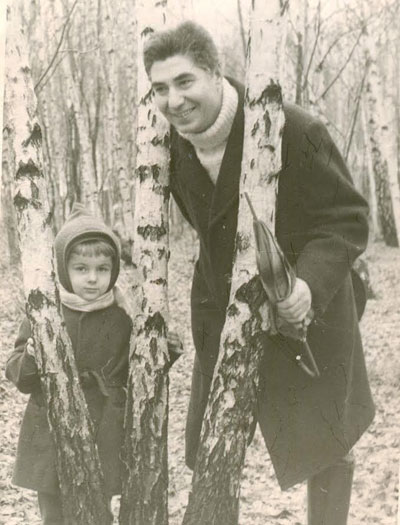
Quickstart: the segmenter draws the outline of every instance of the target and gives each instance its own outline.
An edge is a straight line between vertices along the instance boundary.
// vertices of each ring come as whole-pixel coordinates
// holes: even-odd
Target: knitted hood
[[[116,259],[113,265],[110,283],[109,290],[114,286],[119,273],[120,263],[120,244],[118,239],[109,227],[105,224],[101,218],[95,217],[88,212],[83,205],[75,202],[70,215],[56,236],[54,245],[55,249],[58,276],[61,284],[67,291],[73,292],[67,270],[67,262],[69,253],[73,245],[78,242],[90,240],[104,240],[112,245],[116,252]]]

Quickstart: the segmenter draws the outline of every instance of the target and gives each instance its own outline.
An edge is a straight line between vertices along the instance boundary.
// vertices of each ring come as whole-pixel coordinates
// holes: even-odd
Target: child
[[[120,248],[118,240],[111,230],[99,219],[89,215],[81,204],[75,204],[71,215],[55,238],[55,249],[63,316],[72,345],[84,393],[93,425],[105,482],[106,492],[110,497],[121,492],[121,478],[120,451],[122,445],[125,391],[128,374],[129,343],[132,326],[130,318],[118,302],[114,287],[119,273],[120,259]],[[47,421],[45,402],[36,365],[29,321],[25,319],[21,325],[14,351],[6,364],[6,375],[21,392],[31,394],[22,423],[13,478],[14,484],[37,491],[40,511],[45,525],[64,524],[55,461],[55,449]],[[179,355],[179,339],[172,335],[173,343],[168,346],[174,361]]]

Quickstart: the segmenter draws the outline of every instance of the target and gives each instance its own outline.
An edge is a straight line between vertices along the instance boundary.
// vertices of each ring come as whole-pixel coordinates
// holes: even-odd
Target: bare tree
[[[112,517],[107,505],[98,453],[94,443],[88,410],[80,385],[72,348],[59,313],[58,293],[54,278],[52,235],[49,223],[49,212],[42,158],[42,132],[37,117],[37,107],[22,33],[17,28],[16,4],[11,6],[12,16],[7,41],[6,81],[5,102],[6,107],[5,134],[9,149],[14,153],[14,204],[17,211],[27,315],[31,325],[40,377],[47,404],[49,422],[57,453],[57,469],[60,485],[66,524],[71,525],[106,525],[111,523]]]
[[[258,277],[256,262],[251,213],[244,197],[245,191],[249,194],[259,217],[267,218],[268,225],[274,230],[276,195],[281,159],[281,138],[284,122],[281,91],[279,84],[279,66],[285,40],[285,26],[284,19],[287,5],[277,1],[265,3],[259,0],[252,3],[246,82],[245,129],[236,248],[232,279],[232,284],[226,320],[221,337],[220,349],[202,429],[193,477],[192,491],[183,521],[184,525],[233,525],[238,522],[240,486],[240,480],[246,450],[255,416],[258,367],[262,352],[261,333],[269,328],[268,308],[266,302],[261,309],[264,319],[255,305]]]
[[[168,472],[167,449],[168,398],[168,363],[167,340],[168,319],[167,264],[169,254],[168,237],[168,191],[169,157],[167,139],[167,125],[155,110],[151,100],[151,89],[142,62],[142,52],[145,39],[155,28],[162,28],[165,18],[164,5],[156,0],[150,5],[144,0],[136,0],[136,14],[138,25],[138,120],[135,199],[133,259],[136,271],[136,278],[131,290],[136,306],[133,316],[133,324],[126,418],[125,461],[127,469],[123,485],[120,519],[122,525],[166,525],[168,521]]]

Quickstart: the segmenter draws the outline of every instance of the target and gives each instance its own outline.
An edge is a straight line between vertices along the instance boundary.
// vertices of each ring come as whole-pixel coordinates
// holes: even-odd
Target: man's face
[[[215,73],[210,72],[195,65],[191,58],[181,55],[175,55],[162,61],[155,61],[151,68],[150,77],[154,94],[154,99],[159,109],[167,119],[180,133],[199,133],[210,127],[215,121],[219,113],[222,102],[222,78]]]

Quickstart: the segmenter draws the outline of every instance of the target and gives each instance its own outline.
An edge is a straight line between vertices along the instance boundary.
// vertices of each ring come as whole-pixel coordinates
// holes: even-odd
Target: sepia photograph
[[[400,0],[97,0],[1,0],[0,11],[0,116],[2,123],[0,197],[0,525],[400,525],[400,33]]]

